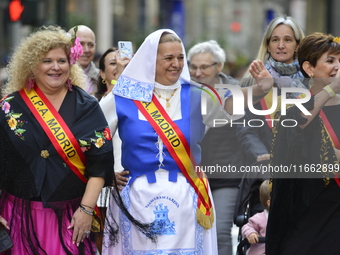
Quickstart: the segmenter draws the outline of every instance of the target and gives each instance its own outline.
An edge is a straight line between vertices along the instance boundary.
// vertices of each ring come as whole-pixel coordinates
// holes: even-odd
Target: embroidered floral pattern
[[[111,139],[112,141],[112,136],[109,128],[107,127],[102,131],[104,132],[100,132],[94,131],[96,138],[92,138],[88,141],[83,140],[79,140],[79,143],[83,152],[88,151],[91,147],[92,143],[93,144],[98,148],[101,148],[105,143],[106,140],[110,141]]]
[[[119,95],[123,97],[146,102],[151,102],[152,98],[153,90],[154,85],[152,83],[140,82],[138,81],[123,75],[121,75],[118,80],[116,85],[114,86],[113,91],[114,94]]]
[[[103,132],[103,135],[106,140],[112,140],[112,137],[111,132],[109,128],[105,128]]]
[[[26,121],[19,120],[20,116],[21,118],[22,113],[16,113],[11,110],[11,106],[9,102],[15,97],[13,96],[10,97],[6,96],[0,102],[0,106],[6,115],[6,119],[9,126],[14,132],[14,134],[18,136],[21,140],[25,140],[25,138],[23,135],[24,132],[26,132],[26,130],[22,128],[23,124],[28,122]]]
[[[8,102],[4,102],[2,106],[2,110],[6,113],[5,114],[9,113],[10,108],[10,104]]]

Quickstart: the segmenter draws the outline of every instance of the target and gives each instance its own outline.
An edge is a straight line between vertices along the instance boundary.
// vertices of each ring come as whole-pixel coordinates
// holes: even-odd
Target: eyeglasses
[[[194,65],[189,65],[189,70],[191,71],[195,71],[193,72],[197,71],[198,68],[201,72],[207,71],[206,70],[210,67],[211,67],[218,64],[216,63],[218,62],[215,62],[209,65],[203,65],[199,67],[198,67]]]

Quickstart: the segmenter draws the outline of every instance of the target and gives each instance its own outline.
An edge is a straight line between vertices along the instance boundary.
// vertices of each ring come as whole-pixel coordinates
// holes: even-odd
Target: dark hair
[[[103,81],[100,75],[99,74],[97,81],[97,91],[95,95],[98,100],[100,100],[107,90],[106,83],[104,82]],[[106,57],[109,53],[117,51],[117,49],[116,47],[112,47],[108,49],[102,55],[99,60],[99,68],[103,73],[105,70],[105,59]]]
[[[302,67],[303,63],[307,61],[314,67],[316,66],[317,62],[322,55],[327,52],[331,54],[335,53],[338,54],[340,53],[340,43],[334,42],[335,37],[334,36],[316,32],[304,38],[300,44],[298,48],[298,60],[300,67]],[[301,73],[307,78],[309,78],[308,74],[301,68]]]

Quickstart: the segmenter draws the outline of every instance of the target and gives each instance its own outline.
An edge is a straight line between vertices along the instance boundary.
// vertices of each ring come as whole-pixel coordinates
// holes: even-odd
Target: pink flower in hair
[[[76,37],[75,41],[74,39],[74,44],[70,49],[70,64],[72,65],[76,63],[76,62],[80,57],[83,53],[83,49],[81,44],[80,42],[80,38],[78,37]]]

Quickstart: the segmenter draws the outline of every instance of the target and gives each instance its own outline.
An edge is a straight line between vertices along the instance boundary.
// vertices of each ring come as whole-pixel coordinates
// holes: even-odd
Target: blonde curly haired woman
[[[81,88],[86,79],[83,71],[76,61],[83,51],[78,38],[73,37],[59,27],[51,26],[41,28],[23,40],[16,49],[8,66],[9,79],[3,92],[4,97],[0,102],[0,166],[1,181],[0,186],[2,191],[0,201],[0,222],[6,227],[14,245],[8,253],[13,254],[97,254],[91,230],[95,230],[94,210],[98,196],[105,183],[110,185],[112,181],[113,157],[111,137],[105,118],[96,100]]]

